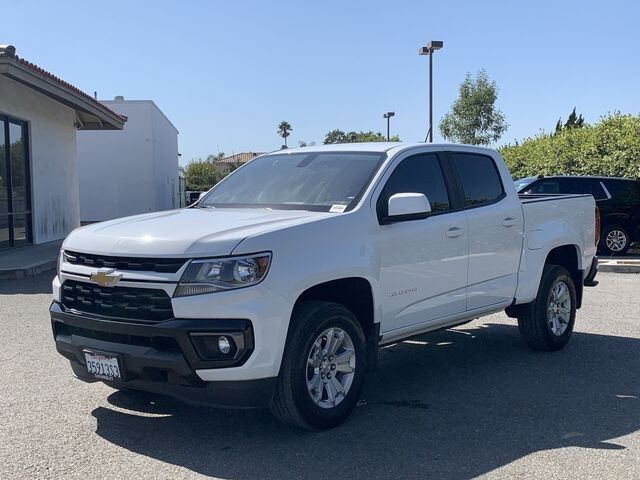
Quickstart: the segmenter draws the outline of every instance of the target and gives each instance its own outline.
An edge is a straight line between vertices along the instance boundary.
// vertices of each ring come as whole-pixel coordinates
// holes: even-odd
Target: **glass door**
[[[31,222],[30,179],[28,148],[27,124],[0,114],[0,250],[27,244],[32,242]]]

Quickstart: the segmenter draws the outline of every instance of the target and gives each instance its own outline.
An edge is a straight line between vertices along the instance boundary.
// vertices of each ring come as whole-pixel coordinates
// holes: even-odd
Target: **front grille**
[[[183,353],[177,341],[173,337],[159,336],[142,336],[95,330],[73,326],[57,322],[54,325],[56,335],[60,334],[65,335],[74,335],[97,340],[121,344],[149,347],[162,352]]]
[[[88,283],[66,280],[62,287],[62,303],[65,309],[118,319],[129,319],[149,323],[153,323],[173,318],[173,312],[171,304],[171,299],[164,290],[158,289],[135,288],[127,287],[102,287]]]
[[[64,257],[66,262],[76,265],[81,265],[99,268],[106,267],[129,271],[144,271],[166,273],[176,273],[187,261],[186,259],[166,258],[146,258],[118,257],[89,254],[68,251],[64,251]]]

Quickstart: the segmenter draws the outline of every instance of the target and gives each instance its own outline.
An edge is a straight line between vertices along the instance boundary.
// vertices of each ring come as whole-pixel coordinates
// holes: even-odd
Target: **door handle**
[[[508,228],[516,225],[517,223],[516,219],[515,219],[511,217],[508,217],[503,220],[502,225],[503,227],[507,227]]]
[[[452,227],[447,231],[445,235],[450,238],[456,238],[464,234],[464,229],[459,227]]]

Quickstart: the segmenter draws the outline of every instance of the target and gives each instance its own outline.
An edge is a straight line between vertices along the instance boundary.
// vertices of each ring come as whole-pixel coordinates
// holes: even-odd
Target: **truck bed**
[[[518,288],[516,295],[519,304],[536,298],[538,283],[545,260],[547,252],[557,246],[566,245],[574,245],[578,268],[586,273],[596,252],[595,229],[595,202],[592,195],[580,194],[528,194],[519,196],[522,205],[524,220],[522,257],[520,262]]]

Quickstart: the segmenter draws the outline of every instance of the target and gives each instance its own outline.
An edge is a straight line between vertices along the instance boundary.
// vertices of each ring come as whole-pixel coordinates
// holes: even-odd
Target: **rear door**
[[[522,248],[523,236],[523,216],[521,204],[513,187],[507,195],[496,162],[491,156],[482,154],[452,151],[450,155],[464,198],[464,207],[467,214],[469,229],[469,256],[467,298],[467,311],[511,301],[514,297],[517,284],[517,276]]]

